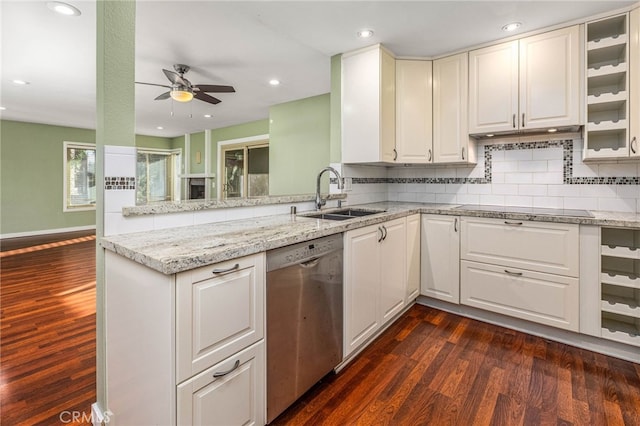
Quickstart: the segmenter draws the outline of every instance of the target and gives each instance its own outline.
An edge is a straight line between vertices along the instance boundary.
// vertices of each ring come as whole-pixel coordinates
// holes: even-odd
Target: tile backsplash
[[[582,139],[551,140],[532,140],[526,142],[478,143],[478,164],[471,166],[431,166],[383,167],[352,165],[343,165],[343,176],[352,178],[353,188],[348,197],[349,204],[383,201],[406,201],[509,206],[598,210],[603,211],[640,212],[640,166],[638,162],[611,162],[583,163],[582,158]]]

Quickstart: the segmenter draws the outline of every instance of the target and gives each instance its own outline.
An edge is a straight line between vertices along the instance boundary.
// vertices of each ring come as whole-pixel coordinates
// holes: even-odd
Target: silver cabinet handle
[[[513,225],[518,226],[523,225],[523,222],[513,222],[505,221],[503,222],[507,225]]]
[[[516,116],[515,112],[512,116],[512,125],[515,130],[516,127]]]
[[[239,269],[240,265],[237,263],[231,267],[227,268],[216,268],[211,272],[214,274],[219,274],[228,272]]]
[[[522,128],[526,127],[525,126],[525,113],[522,113]]]
[[[382,228],[384,230],[384,234],[383,241],[386,240],[387,234],[387,230],[386,226],[383,225]]]
[[[428,162],[431,162],[432,160],[432,151],[430,148],[428,151]]]
[[[454,232],[458,232],[458,218],[455,218],[454,221]]]
[[[634,136],[631,141],[630,146],[632,153],[635,154],[637,153],[637,150],[633,147],[637,145],[637,140],[635,136]]]
[[[462,151],[461,149],[462,155],[462,160],[466,159],[465,158],[465,147],[462,147]]]
[[[380,243],[383,239],[384,235],[382,228],[382,227],[379,226],[378,229],[379,232],[380,230],[380,238],[378,238],[378,242]]]
[[[398,157],[397,151],[394,147],[393,151],[394,153],[394,157],[393,159],[394,161],[397,160],[397,155]]]
[[[213,375],[214,378],[218,378],[223,377],[227,375],[235,370],[239,367],[240,363],[239,359],[238,361],[237,359],[233,367],[230,369],[226,371],[222,372],[215,372]]]
[[[513,272],[506,269],[505,268],[504,272],[510,275],[515,276],[521,276],[524,274],[521,272]]]

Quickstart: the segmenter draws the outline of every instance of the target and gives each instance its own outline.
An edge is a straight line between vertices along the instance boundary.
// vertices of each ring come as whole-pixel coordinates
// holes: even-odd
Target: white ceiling
[[[250,1],[158,1],[138,0],[136,16],[136,81],[167,84],[162,68],[172,70],[173,63],[185,63],[193,68],[186,76],[193,84],[232,84],[238,92],[215,94],[223,103],[212,105],[196,100],[185,105],[171,100],[155,101],[155,97],[167,90],[160,87],[136,85],[136,131],[140,134],[170,137],[267,118],[270,105],[330,92],[330,59],[332,55],[381,42],[398,56],[431,57],[505,37],[500,28],[509,21],[523,22],[518,34],[632,5],[633,1]],[[43,1],[23,1],[1,0],[1,32],[0,105],[7,109],[0,112],[3,119],[95,129],[95,0],[68,0],[82,11],[81,17],[66,17],[53,13]],[[360,40],[355,33],[364,27],[376,31],[372,39]],[[12,83],[13,79],[27,80],[29,85],[20,88]],[[278,88],[267,84],[272,77],[283,82]]]

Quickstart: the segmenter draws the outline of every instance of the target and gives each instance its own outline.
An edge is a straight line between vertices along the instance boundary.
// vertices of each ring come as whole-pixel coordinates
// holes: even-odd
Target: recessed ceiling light
[[[55,1],[51,1],[47,3],[48,8],[54,11],[59,14],[67,16],[81,16],[81,11],[75,7],[69,4],[61,2]]]
[[[210,114],[205,114],[204,117],[207,118],[212,118],[212,115]]]
[[[488,134],[485,136],[489,137],[493,137],[495,135],[493,134]]]
[[[165,128],[161,126],[157,126],[156,129],[161,130],[163,130]]]
[[[6,107],[0,106],[0,111],[6,110]]]
[[[558,129],[556,128],[551,128],[547,130],[549,133],[553,133],[557,132]]]
[[[365,29],[358,31],[358,33],[357,34],[359,38],[369,38],[373,36],[374,35],[374,31],[369,29]]]
[[[502,28],[502,30],[506,32],[510,32],[514,31],[519,28],[520,28],[522,24],[519,22],[515,22],[504,25]]]
[[[22,86],[30,84],[29,82],[23,80],[15,79],[11,82],[15,85]]]
[[[277,86],[280,85],[280,81],[277,79],[271,79],[269,82],[269,84],[273,86]]]

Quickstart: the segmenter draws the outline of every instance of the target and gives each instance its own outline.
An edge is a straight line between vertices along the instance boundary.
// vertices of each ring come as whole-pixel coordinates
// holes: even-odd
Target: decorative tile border
[[[563,147],[563,176],[564,184],[593,185],[597,184],[618,185],[640,185],[640,177],[573,177],[573,140],[559,140],[557,141],[549,141],[514,143],[484,145],[484,178],[427,178],[352,178],[352,184],[369,184],[382,183],[405,184],[409,183],[416,184],[488,184],[492,183],[492,153],[496,151],[505,151],[529,149],[542,149],[558,147]],[[336,184],[337,180],[333,177],[331,183]]]
[[[136,186],[135,177],[105,177],[105,190],[135,190]]]

